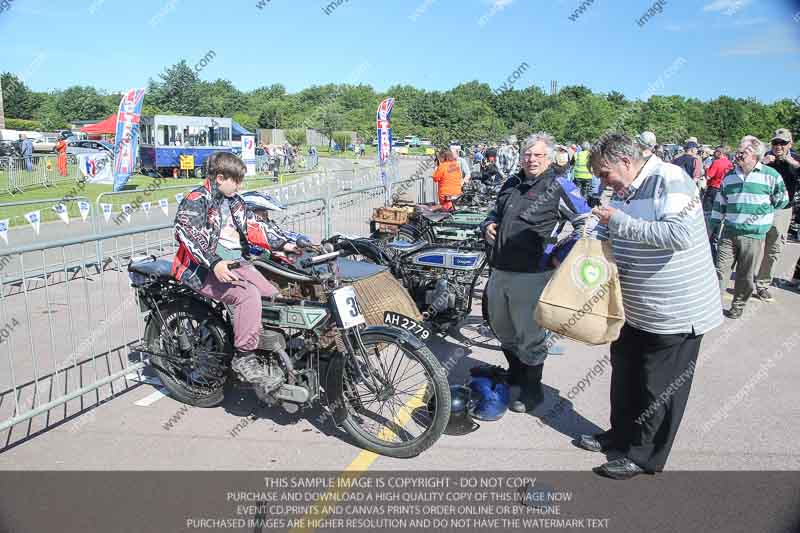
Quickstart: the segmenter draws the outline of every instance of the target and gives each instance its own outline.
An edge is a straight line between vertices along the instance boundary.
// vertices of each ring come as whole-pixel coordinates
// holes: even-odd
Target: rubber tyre
[[[401,459],[416,457],[433,445],[443,433],[449,420],[451,407],[450,390],[445,371],[431,351],[425,346],[414,347],[408,342],[400,341],[402,348],[408,352],[412,353],[429,375],[433,384],[437,401],[434,412],[432,425],[421,436],[410,443],[406,443],[394,445],[382,444],[368,437],[354,419],[349,407],[346,415],[341,424],[343,428],[360,447],[378,454]],[[366,346],[380,342],[397,344],[400,339],[400,334],[392,335],[381,332],[362,333],[362,340]],[[334,391],[335,398],[343,399],[343,381],[339,378],[338,385],[338,390]]]
[[[168,373],[161,370],[165,365],[164,361],[156,355],[151,355],[154,371],[170,394],[174,398],[182,403],[196,407],[213,407],[220,404],[224,399],[227,374],[223,378],[221,386],[206,394],[199,393],[191,389]],[[167,325],[178,312],[199,322],[206,321],[209,332],[219,341],[215,351],[221,351],[227,353],[232,353],[233,349],[230,337],[224,324],[206,307],[195,302],[177,301],[166,305],[161,311]],[[145,344],[149,352],[156,353],[161,351],[160,342],[161,332],[156,320],[150,319],[147,324],[144,334]]]

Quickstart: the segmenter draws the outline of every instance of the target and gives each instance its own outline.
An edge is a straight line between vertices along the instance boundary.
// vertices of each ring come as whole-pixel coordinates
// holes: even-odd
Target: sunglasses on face
[[[771,144],[774,146],[785,146],[789,144],[788,142],[784,141],[773,141]]]

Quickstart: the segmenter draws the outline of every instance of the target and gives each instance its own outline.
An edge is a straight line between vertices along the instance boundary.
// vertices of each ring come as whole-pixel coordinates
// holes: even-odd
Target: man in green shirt
[[[749,135],[742,138],[739,148],[735,155],[736,166],[723,180],[715,201],[709,222],[711,233],[721,233],[717,249],[717,271],[723,303],[734,261],[737,265],[733,300],[730,310],[724,313],[731,319],[740,319],[745,306],[755,287],[754,278],[763,252],[765,238],[773,223],[775,210],[784,208],[788,203],[788,196],[782,176],[774,169],[760,163],[766,151],[765,145],[756,137]]]

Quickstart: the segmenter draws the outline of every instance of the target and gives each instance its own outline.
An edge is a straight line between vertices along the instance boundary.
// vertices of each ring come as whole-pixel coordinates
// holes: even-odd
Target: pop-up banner
[[[242,159],[245,164],[247,169],[246,174],[248,176],[256,175],[256,164],[255,143],[254,136],[248,136],[244,135],[241,137],[242,149]]]

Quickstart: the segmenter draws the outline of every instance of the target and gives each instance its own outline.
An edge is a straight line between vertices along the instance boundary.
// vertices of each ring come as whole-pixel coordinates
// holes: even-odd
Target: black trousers
[[[650,473],[662,471],[666,463],[683,415],[688,399],[702,335],[686,334],[662,335],[646,332],[625,324],[618,340],[611,344],[611,428],[608,433],[615,449],[624,451],[629,459]]]

